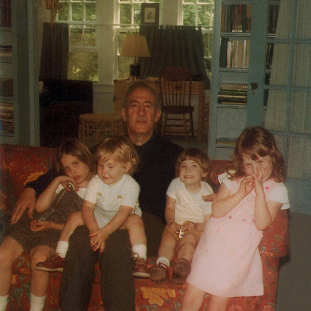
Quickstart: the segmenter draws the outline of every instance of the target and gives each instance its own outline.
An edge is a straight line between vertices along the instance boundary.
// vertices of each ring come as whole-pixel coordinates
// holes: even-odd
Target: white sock
[[[133,254],[137,254],[139,258],[143,258],[146,259],[147,257],[147,246],[143,244],[137,244],[139,245],[134,245],[132,248],[132,250]]]
[[[8,300],[8,295],[4,296],[0,296],[0,311],[5,311],[7,306]]]
[[[65,258],[68,248],[69,243],[65,241],[58,241],[57,247],[56,248],[56,252],[61,258]]]
[[[42,311],[44,307],[46,296],[36,296],[31,293],[30,294],[30,311]]]
[[[168,268],[170,266],[170,262],[167,258],[163,257],[159,257],[157,260],[157,264],[162,263],[166,265],[167,265]]]

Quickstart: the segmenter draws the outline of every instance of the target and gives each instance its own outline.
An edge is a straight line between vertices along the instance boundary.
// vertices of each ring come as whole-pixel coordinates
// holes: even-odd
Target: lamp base
[[[140,65],[138,64],[131,64],[130,67],[130,77],[135,79],[139,79],[140,77]]]

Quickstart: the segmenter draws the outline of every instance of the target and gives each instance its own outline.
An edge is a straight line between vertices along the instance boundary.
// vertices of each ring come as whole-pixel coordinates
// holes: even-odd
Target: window
[[[79,80],[87,80],[97,82],[98,80],[98,54],[96,48],[96,0],[60,0],[58,5],[57,18],[58,22],[67,22],[69,25],[69,52],[68,75],[68,79]]]
[[[211,64],[213,45],[212,47],[213,35],[214,9],[214,4],[215,0],[204,1],[198,0],[182,0],[182,21],[183,25],[193,26],[201,26],[203,35],[204,47],[204,56],[207,70],[209,77],[211,74]]]
[[[139,30],[139,26],[141,22],[141,3],[158,3],[162,4],[163,0],[118,0],[119,10],[118,19],[119,17],[118,23],[120,26],[118,30],[118,47],[117,51],[118,59],[118,78],[128,78],[130,74],[129,69],[131,63],[134,63],[134,58],[124,57],[119,56],[122,49],[123,43],[127,34],[134,33]]]

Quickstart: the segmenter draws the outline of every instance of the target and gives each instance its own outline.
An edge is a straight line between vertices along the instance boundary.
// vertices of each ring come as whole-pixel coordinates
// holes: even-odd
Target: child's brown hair
[[[231,178],[237,178],[245,176],[243,164],[243,156],[247,156],[253,160],[257,160],[259,157],[263,157],[268,155],[272,157],[273,168],[271,176],[275,181],[280,182],[284,181],[284,159],[281,153],[277,148],[274,136],[267,130],[262,127],[257,126],[244,129],[244,130],[239,137],[236,143],[234,153],[232,157],[233,163],[232,174],[230,171]]]
[[[208,174],[202,179],[205,180],[209,180],[210,163],[209,159],[206,153],[196,148],[189,148],[185,150],[179,155],[175,168],[177,178],[179,176],[180,168],[182,162],[187,160],[191,160],[197,162],[202,169],[204,171],[202,172]]]
[[[127,137],[119,136],[112,136],[103,140],[97,147],[94,153],[94,158],[97,163],[101,160],[105,161],[112,157],[118,162],[125,165],[130,162],[131,164],[131,168],[128,173],[129,174],[134,173],[136,169],[139,162],[139,159],[133,144]]]
[[[59,174],[65,174],[61,162],[61,160],[64,154],[71,155],[77,158],[88,166],[90,171],[88,178],[90,178],[95,174],[96,170],[96,166],[91,153],[86,145],[80,140],[76,138],[68,138],[61,143],[57,149],[54,159],[54,165],[56,169]]]

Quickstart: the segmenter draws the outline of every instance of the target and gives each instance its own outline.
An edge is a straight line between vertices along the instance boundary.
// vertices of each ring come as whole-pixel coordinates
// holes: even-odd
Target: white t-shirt
[[[202,198],[203,195],[208,195],[213,193],[211,186],[207,183],[203,181],[201,183],[201,189],[199,193],[195,194],[192,193],[187,190],[184,183],[178,177],[173,180],[170,184],[168,189],[166,193],[172,199],[176,200],[175,207],[175,223],[182,224],[186,221],[191,221],[195,223],[203,223],[205,215],[211,214],[211,202],[204,202]]]
[[[108,185],[103,182],[97,174],[92,178],[87,187],[86,193],[84,197],[85,200],[95,204],[95,208],[94,212],[95,218],[99,227],[100,228],[104,227],[116,214],[121,206],[128,206],[133,208],[133,212],[141,217],[141,210],[139,207],[138,199],[140,188],[138,184],[130,175],[124,174],[121,180],[117,183],[113,185]]]

